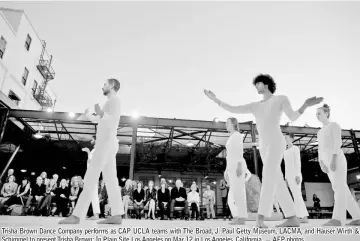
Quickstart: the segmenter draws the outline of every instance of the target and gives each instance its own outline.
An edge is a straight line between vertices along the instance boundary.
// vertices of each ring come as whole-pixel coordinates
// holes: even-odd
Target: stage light
[[[31,172],[31,176],[32,174],[34,177],[35,173],[36,172]]]
[[[138,112],[136,111],[132,111],[132,117],[135,119],[137,119],[139,116]]]
[[[24,169],[22,169],[22,170],[20,171],[24,173],[28,171]]]
[[[70,118],[71,118],[75,117],[75,113],[73,112],[69,112],[68,114]]]
[[[190,143],[190,139],[186,145],[186,146],[191,147],[195,145],[191,142]]]
[[[66,167],[64,166],[61,168],[66,169]]]
[[[357,180],[360,180],[360,174],[359,174],[357,175],[356,176]]]
[[[33,135],[34,138],[39,139],[43,138],[43,136],[42,136],[40,131],[37,132],[37,133]]]
[[[120,180],[124,182],[126,181],[126,178],[124,177]]]

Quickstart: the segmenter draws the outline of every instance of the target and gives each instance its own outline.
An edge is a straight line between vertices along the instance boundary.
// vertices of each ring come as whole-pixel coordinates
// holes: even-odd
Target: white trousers
[[[287,179],[289,187],[292,193],[294,200],[295,209],[296,215],[297,217],[301,218],[309,216],[305,203],[302,196],[301,187],[301,183],[299,184],[297,184],[295,180],[295,175],[294,177],[290,177]]]
[[[262,177],[262,185],[261,189],[259,207],[258,214],[268,217],[270,217],[273,210],[273,202],[275,195],[284,213],[285,217],[295,216],[295,209],[294,204],[282,174],[281,167],[281,163],[283,155],[286,149],[286,144],[285,139],[280,133],[278,137],[274,136],[271,142],[265,143],[261,143],[260,148],[260,153],[263,164]]]
[[[93,192],[92,197],[91,203],[93,212],[93,214],[100,214],[100,208],[99,199],[98,192],[98,188],[97,185]]]
[[[229,178],[229,182],[230,186],[228,194],[228,204],[233,217],[243,218],[247,218],[248,217],[247,206],[246,198],[245,177],[245,172],[239,177],[237,177],[236,173],[236,169],[228,171]]]
[[[342,223],[346,221],[346,212],[347,210],[354,220],[360,219],[360,209],[353,197],[347,184],[347,161],[342,151],[338,158],[335,172],[330,171],[330,164],[326,165],[329,171],[328,176],[331,182],[334,193],[334,206],[332,218],[341,221]],[[330,161],[327,163],[330,163],[332,157],[331,152],[325,155]]]
[[[214,205],[213,203],[209,203],[205,205],[206,208],[207,218],[210,218],[210,213],[212,216],[212,218],[216,218],[215,214]]]
[[[117,175],[116,162],[116,154],[118,150],[118,143],[116,138],[106,137],[97,138],[96,147],[94,152],[90,163],[84,178],[84,187],[82,193],[81,193],[76,206],[73,212],[73,215],[78,217],[81,219],[85,217],[87,209],[89,206],[92,198],[94,194],[94,189],[98,181],[101,171],[106,185],[109,199],[109,204],[111,205],[112,215],[120,215],[124,214],[124,213]]]

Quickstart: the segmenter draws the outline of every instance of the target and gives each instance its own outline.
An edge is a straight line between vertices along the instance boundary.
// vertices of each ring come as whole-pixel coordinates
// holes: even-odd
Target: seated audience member
[[[188,207],[187,196],[185,188],[181,187],[183,185],[182,184],[181,180],[177,180],[175,184],[177,186],[171,190],[171,195],[170,214],[170,220],[172,220],[173,216],[174,208],[177,207],[184,207],[183,211],[184,213],[185,219],[188,220],[189,216]]]
[[[190,191],[187,195],[187,200],[191,208],[191,217],[193,220],[196,213],[196,219],[199,220],[199,208],[200,198],[199,193],[195,190],[197,189],[196,184],[192,184],[191,189],[191,193]]]
[[[25,205],[29,197],[30,191],[30,182],[29,182],[27,177],[24,177],[22,181],[22,184],[18,186],[16,195],[11,196],[5,203],[5,205],[9,207],[12,205],[16,204],[21,205]]]
[[[59,186],[55,191],[55,199],[56,205],[57,207],[55,212],[54,215],[58,215],[63,217],[67,216],[68,212],[69,196],[69,189],[67,185],[67,181],[64,179],[63,178],[60,182]]]
[[[154,221],[155,219],[156,204],[157,200],[157,193],[154,187],[154,183],[151,179],[148,183],[149,188],[146,191],[146,198],[147,202],[149,205],[148,217],[151,217]],[[149,215],[153,214],[152,215],[152,216]]]
[[[15,183],[15,177],[14,175],[10,175],[8,178],[7,182],[5,183],[4,184],[1,189],[0,202],[0,212],[2,212],[3,207],[6,201],[8,201],[10,198],[11,197],[16,194],[17,189],[18,185],[19,184]]]
[[[79,181],[78,177],[74,177],[71,182],[70,195],[69,193],[70,209],[70,214],[72,213],[73,209],[74,209],[79,197],[82,190],[81,191],[80,183],[80,179]]]
[[[161,220],[165,220],[164,219],[165,214],[168,215],[170,206],[170,192],[167,186],[165,179],[161,181],[161,187],[158,191],[158,201],[159,211],[159,215],[161,218]]]
[[[8,169],[8,172],[6,176],[4,175],[2,179],[1,181],[0,179],[0,190],[1,190],[3,185],[5,184],[3,183],[7,183],[10,176],[14,175],[14,169]]]
[[[104,180],[100,180],[100,183],[98,191],[99,199],[100,209],[100,213],[99,217],[101,218],[105,218],[105,207],[107,203],[108,205],[108,196],[107,191]]]
[[[129,203],[132,198],[133,189],[132,186],[132,181],[131,179],[127,179],[125,183],[124,189],[123,187],[122,190],[122,195],[124,206],[125,219],[126,218],[128,218],[128,211]]]
[[[46,192],[44,200],[41,206],[40,205],[40,210],[42,211],[45,216],[49,216],[50,212],[51,205],[52,201],[55,196],[55,190],[57,189],[58,175],[56,174],[54,174],[52,179],[51,179],[48,181],[47,182],[46,188]]]
[[[136,212],[136,219],[141,219],[141,214],[140,214],[144,207],[145,195],[145,193],[143,188],[143,184],[140,180],[138,183],[137,181],[137,188],[138,189],[134,190],[133,195],[134,208]]]
[[[46,192],[46,187],[44,183],[43,178],[40,176],[38,176],[35,184],[31,185],[31,192],[29,197],[27,201],[25,206],[24,213],[27,214],[29,213],[29,208],[31,203],[35,201],[36,203],[34,215],[39,215],[39,210],[43,200],[44,196]]]

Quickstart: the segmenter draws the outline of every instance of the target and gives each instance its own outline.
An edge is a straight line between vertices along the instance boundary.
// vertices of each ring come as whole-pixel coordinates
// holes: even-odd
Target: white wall
[[[319,198],[321,202],[320,203],[321,207],[332,207],[334,203],[334,193],[331,186],[331,183],[313,183],[305,182],[305,188],[307,200],[305,203],[307,207],[313,207],[313,194],[316,194],[318,198]]]
[[[25,14],[18,14],[20,19],[18,29],[16,33],[11,26],[10,22],[6,19],[5,15],[9,17],[10,10],[6,10],[0,9],[0,28],[1,30],[0,35],[4,36],[7,42],[6,50],[3,59],[0,64],[6,67],[8,71],[5,77],[1,76],[2,72],[0,70],[0,90],[6,95],[8,95],[11,89],[21,100],[18,108],[37,110],[41,109],[40,104],[32,97],[32,87],[35,79],[39,85],[43,82],[43,77],[36,67],[40,58],[42,50],[42,43],[30,23]],[[29,70],[29,73],[25,87],[21,82],[25,67]],[[25,43],[28,33],[32,39],[29,51],[25,48]],[[54,92],[48,87],[47,89],[53,100],[57,98]],[[45,54],[44,59],[49,59],[49,57]],[[17,22],[13,18],[11,21]]]

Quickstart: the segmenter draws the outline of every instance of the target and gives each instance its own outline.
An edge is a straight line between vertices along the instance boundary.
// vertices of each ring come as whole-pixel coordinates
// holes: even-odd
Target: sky
[[[122,115],[130,115],[135,109],[140,115],[151,117],[202,120],[224,119],[231,116],[238,118],[239,122],[255,120],[252,115],[236,115],[223,110],[207,98],[203,93],[204,88],[212,90],[222,101],[234,105],[245,104],[262,99],[252,84],[253,78],[260,73],[269,74],[275,79],[278,88],[275,94],[287,94],[294,109],[298,109],[308,97],[322,96],[331,108],[331,120],[338,122],[343,129],[360,129],[360,116],[357,105],[360,77],[360,2],[149,2],[1,2],[1,6],[10,8],[23,9],[41,38],[47,42],[47,50],[53,57],[53,67],[57,75],[50,85],[58,96],[55,111],[83,112],[87,108],[106,101],[101,90],[104,80],[108,78],[118,78],[121,83],[120,97],[122,101]],[[293,125],[302,126],[306,124],[316,127],[321,126],[316,117],[316,107],[307,110]],[[289,121],[284,114],[281,124]]]

